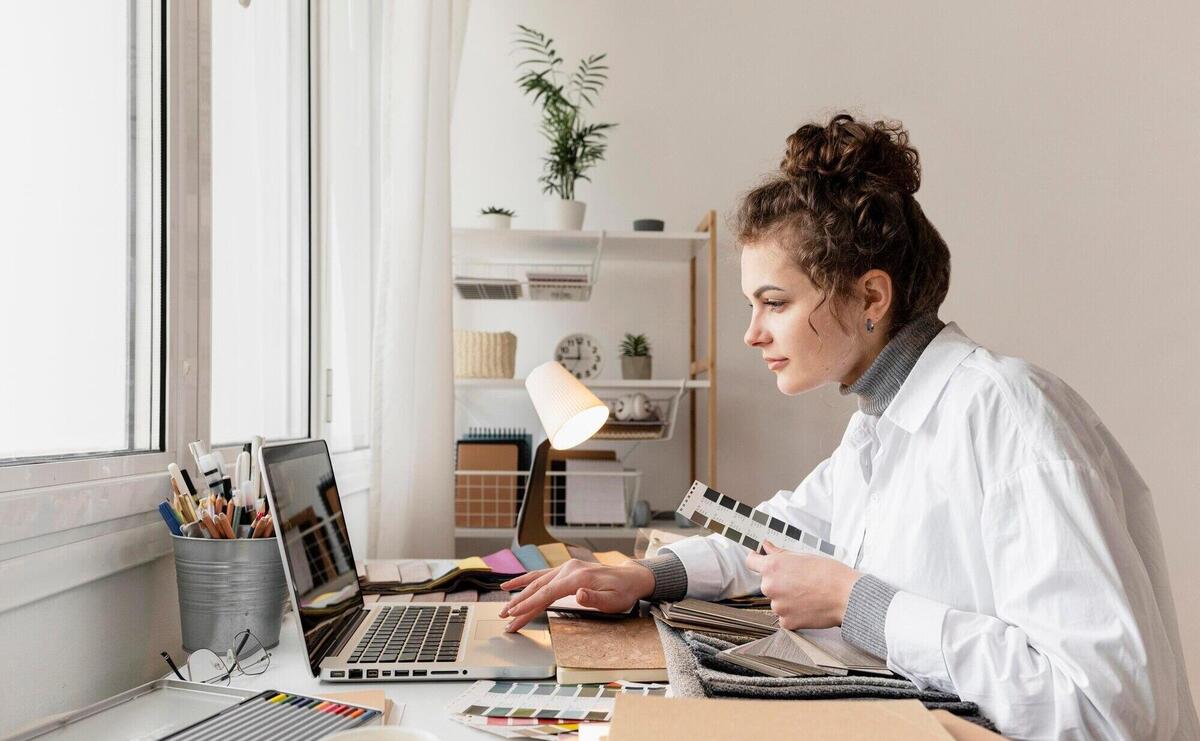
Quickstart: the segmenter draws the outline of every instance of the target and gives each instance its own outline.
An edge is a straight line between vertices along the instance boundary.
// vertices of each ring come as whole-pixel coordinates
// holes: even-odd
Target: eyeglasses
[[[271,655],[247,628],[236,634],[232,644],[222,656],[207,648],[199,649],[191,653],[183,667],[177,666],[166,651],[159,652],[174,674],[181,680],[201,683],[227,685],[233,676],[262,674],[269,667]]]

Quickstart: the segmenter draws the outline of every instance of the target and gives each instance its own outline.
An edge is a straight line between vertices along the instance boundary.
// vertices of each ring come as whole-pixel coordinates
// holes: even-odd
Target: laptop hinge
[[[326,656],[337,656],[343,649],[349,640],[363,621],[369,615],[369,611],[365,609],[361,609],[347,614],[343,626],[335,636],[333,646]]]

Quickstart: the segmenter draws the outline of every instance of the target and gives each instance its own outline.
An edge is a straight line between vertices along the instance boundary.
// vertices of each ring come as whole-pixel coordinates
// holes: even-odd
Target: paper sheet
[[[623,524],[626,520],[624,493],[624,481],[622,477],[596,475],[572,476],[573,473],[617,473],[623,471],[623,466],[619,461],[570,459],[566,461],[566,502],[565,515],[567,524],[576,525],[599,524]]]

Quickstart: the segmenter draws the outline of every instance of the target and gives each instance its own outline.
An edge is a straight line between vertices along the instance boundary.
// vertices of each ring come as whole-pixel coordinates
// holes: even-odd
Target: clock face
[[[557,345],[554,358],[578,379],[596,379],[603,367],[603,358],[597,340],[589,335],[577,333],[563,338]]]

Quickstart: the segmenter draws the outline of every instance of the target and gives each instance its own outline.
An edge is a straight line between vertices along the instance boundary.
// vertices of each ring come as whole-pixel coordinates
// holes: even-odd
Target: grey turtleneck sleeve
[[[945,325],[935,315],[925,315],[914,319],[899,330],[886,345],[864,374],[851,385],[841,387],[841,393],[858,395],[860,410],[871,416],[880,416],[898,392],[924,350]],[[887,610],[897,590],[869,573],[859,578],[851,590],[841,629],[843,638],[857,647],[881,658],[887,657],[885,630]],[[655,589],[649,600],[654,601],[675,601],[687,596],[687,575],[681,560],[672,551],[664,550],[658,556],[636,561],[650,570],[655,578]]]
[[[655,585],[653,593],[647,598],[653,602],[670,602],[682,600],[686,596],[687,588],[687,577],[685,568],[677,555],[668,550],[663,550],[656,556],[635,561],[639,564],[649,569],[655,578]]]

